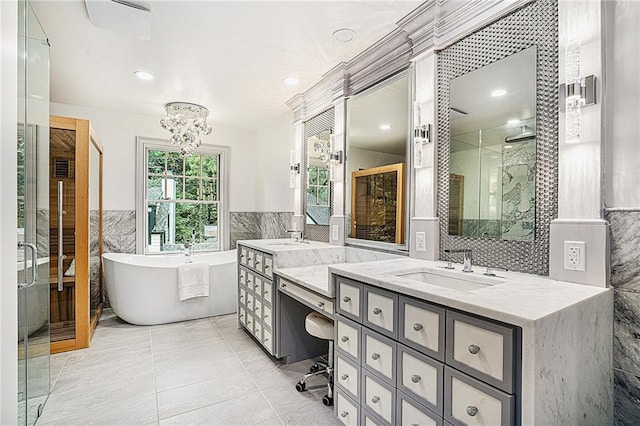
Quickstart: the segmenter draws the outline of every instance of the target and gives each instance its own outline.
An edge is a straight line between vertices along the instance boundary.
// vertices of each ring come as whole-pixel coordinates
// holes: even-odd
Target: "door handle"
[[[36,284],[37,280],[37,247],[33,244],[22,241],[18,243],[18,248],[24,249],[24,262],[25,280],[28,267],[28,259],[26,251],[30,249],[32,253],[31,278],[31,282],[19,283],[18,286],[19,289],[25,289],[31,287]]]
[[[63,217],[66,213],[63,208],[63,181],[58,181],[58,190],[57,194],[58,208],[57,220],[58,230],[58,248],[57,271],[57,291],[61,293],[64,289],[63,277],[64,269],[64,261],[66,257],[63,252],[64,251],[63,242],[64,235],[63,226]]]

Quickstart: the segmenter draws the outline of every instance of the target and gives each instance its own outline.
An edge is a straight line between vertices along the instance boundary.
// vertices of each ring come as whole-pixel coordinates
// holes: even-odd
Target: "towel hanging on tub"
[[[191,263],[181,264],[177,266],[178,278],[178,286],[179,300],[182,301],[193,298],[200,297],[208,297],[209,293],[209,264],[200,262],[201,263]]]

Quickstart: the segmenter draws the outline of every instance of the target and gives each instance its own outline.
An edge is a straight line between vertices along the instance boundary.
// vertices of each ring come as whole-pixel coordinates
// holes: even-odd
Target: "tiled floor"
[[[338,425],[338,421],[333,415],[333,407],[322,406],[321,399],[326,392],[325,379],[321,378],[308,382],[307,391],[298,394],[293,385],[310,367],[310,360],[288,365],[273,360],[242,330],[237,329],[235,314],[179,323],[145,327],[129,325],[107,311],[103,316],[89,349],[54,355],[51,359],[53,389],[38,425],[170,425]]]

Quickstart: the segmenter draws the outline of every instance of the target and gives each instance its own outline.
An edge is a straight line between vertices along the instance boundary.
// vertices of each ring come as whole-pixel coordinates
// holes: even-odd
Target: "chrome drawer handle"
[[[247,284],[251,284],[253,282],[251,280],[247,280],[246,282]]]
[[[270,316],[268,315],[264,315],[263,318],[266,319]]]
[[[343,374],[341,377],[342,380],[345,380],[349,377],[348,374]]]
[[[347,417],[349,413],[346,411],[344,411],[340,414],[342,418],[346,418]]]
[[[381,313],[383,311],[379,308],[374,308],[373,311],[374,314],[377,315]]]
[[[320,302],[316,305],[321,308],[324,306],[324,302]]]
[[[343,336],[341,339],[342,342],[346,342],[350,339],[346,336]]]
[[[247,301],[247,306],[251,305],[252,301]]]
[[[351,298],[348,296],[344,296],[343,298],[343,302],[347,303],[351,301]]]
[[[267,290],[263,291],[263,295],[266,296],[270,295],[269,294],[269,292],[270,291]]]
[[[478,408],[475,406],[468,406],[466,409],[467,414],[472,417],[477,415],[478,411]]]
[[[254,290],[256,290],[260,288],[259,284],[258,286],[257,284],[255,287],[254,285]]]
[[[281,288],[285,288],[286,286],[286,284],[282,283],[280,285]]]
[[[376,353],[372,353],[371,358],[374,360],[378,360],[380,358],[380,354]]]
[[[480,347],[476,345],[473,344],[468,346],[468,351],[472,354],[478,354],[480,351]]]
[[[419,375],[415,375],[415,374],[411,376],[411,380],[413,383],[417,383],[421,380],[421,376]]]
[[[256,307],[255,307],[254,311],[257,311],[261,308],[258,306]]]
[[[265,338],[264,341],[265,343],[270,340],[267,338]]]
[[[376,403],[380,401],[380,398],[378,396],[374,396],[371,398],[371,402],[374,403]]]
[[[240,297],[241,300],[245,298],[244,297],[242,294]]]
[[[270,267],[270,265],[265,265],[265,269],[271,268]]]
[[[256,260],[255,264],[256,266],[260,264],[261,264],[261,262]]]
[[[242,314],[241,313],[240,318],[244,318],[244,315]]]
[[[422,325],[418,323],[414,323],[413,325],[413,329],[416,331],[419,331],[423,329],[423,326]]]
[[[245,256],[246,255],[242,254],[241,253],[240,258],[245,258]]]

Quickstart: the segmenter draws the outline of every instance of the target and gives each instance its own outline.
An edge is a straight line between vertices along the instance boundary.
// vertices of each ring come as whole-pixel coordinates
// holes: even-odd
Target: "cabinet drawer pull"
[[[371,399],[371,402],[374,403],[378,403],[380,400],[381,399],[377,396],[373,396]]]
[[[414,323],[413,325],[413,329],[416,331],[419,331],[423,329],[423,326],[422,325],[418,323]]]
[[[478,354],[480,351],[480,347],[476,345],[473,344],[468,346],[468,351],[472,354]]]
[[[265,267],[265,270],[271,267],[269,265],[265,265],[264,269]]]
[[[321,308],[324,306],[324,302],[320,302],[316,305]]]
[[[351,298],[348,296],[344,296],[343,298],[343,302],[347,303],[351,301]]]
[[[247,306],[250,306],[252,302],[253,301],[247,301],[246,305],[247,303]]]
[[[411,376],[411,380],[413,383],[417,383],[421,380],[421,376],[416,374],[415,374]]]
[[[264,315],[263,318],[266,319],[270,316],[268,315]]]
[[[374,308],[373,311],[374,314],[377,315],[381,313],[383,311],[379,308]]]
[[[371,358],[374,360],[378,360],[380,358],[380,354],[376,353],[372,353]]]
[[[349,340],[348,336],[342,336],[341,341],[343,342],[347,342]]]
[[[248,284],[252,284],[252,281],[247,279],[246,282]]]
[[[258,306],[254,308],[254,311],[257,311],[261,308]]]
[[[343,381],[347,379],[348,379],[349,375],[348,377],[348,374],[343,374],[341,377],[341,378]]]
[[[240,316],[240,318],[244,318],[244,314],[240,314],[239,318]]]
[[[285,283],[281,283],[280,286],[281,288],[285,288],[286,286],[286,284]]]
[[[264,341],[265,343],[270,340],[267,338],[265,338]]]
[[[476,416],[478,412],[478,408],[475,406],[467,406],[466,411],[469,416]]]
[[[257,290],[261,287],[258,285],[257,285],[255,287],[254,285],[254,290],[258,291]]]
[[[260,261],[256,261],[255,264],[256,266],[262,263]]]
[[[340,414],[342,418],[346,418],[347,417],[349,413],[346,411],[344,411]]]
[[[240,297],[240,300],[243,300],[244,298],[244,297],[242,294]]]
[[[246,255],[242,254],[240,256],[241,260],[243,258],[245,258],[245,256]]]

